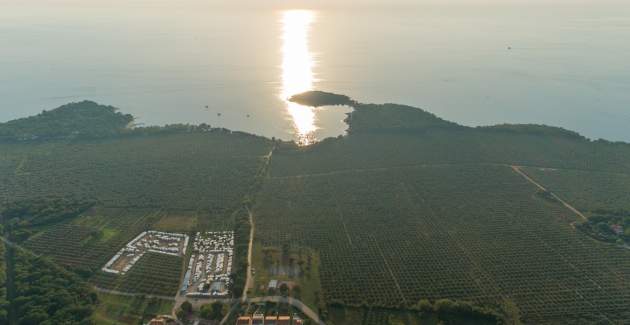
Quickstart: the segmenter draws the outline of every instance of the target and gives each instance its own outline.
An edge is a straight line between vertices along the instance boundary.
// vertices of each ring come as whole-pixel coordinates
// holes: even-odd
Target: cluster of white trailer
[[[115,274],[124,274],[130,270],[133,266],[145,253],[150,252],[178,256],[184,255],[189,241],[189,236],[184,234],[155,231],[144,231],[131,241],[111,258],[102,269],[102,271]]]
[[[181,290],[183,295],[192,296],[208,297],[213,296],[224,296],[228,294],[227,288],[230,282],[230,275],[232,271],[232,266],[234,243],[234,231],[224,231],[222,232],[197,232],[193,244],[193,250]]]

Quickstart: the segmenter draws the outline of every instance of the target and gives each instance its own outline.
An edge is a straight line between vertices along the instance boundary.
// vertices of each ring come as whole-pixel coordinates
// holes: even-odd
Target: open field
[[[187,214],[178,215],[170,214],[164,216],[158,221],[153,225],[153,228],[160,231],[192,232],[197,228],[198,221],[198,217],[197,213],[191,213]]]
[[[102,293],[98,293],[99,303],[97,308],[94,314],[93,319],[96,325],[105,325],[126,324],[133,325],[138,324],[141,320],[147,321],[155,315],[170,314],[173,306],[173,302],[164,300],[138,297],[127,297]]]
[[[320,303],[324,303],[322,293],[319,270],[320,266],[320,259],[317,251],[309,248],[301,247],[295,247],[287,252],[285,257],[281,247],[263,247],[260,240],[255,240],[253,250],[253,255],[252,266],[255,272],[254,281],[255,286],[250,296],[262,296],[279,294],[277,289],[273,292],[269,292],[268,285],[271,280],[293,284],[299,289],[292,288],[290,291],[290,296],[297,298],[312,309],[316,311],[320,308]]]
[[[562,206],[537,198],[535,187],[506,166],[448,166],[397,168],[374,171],[352,171],[331,175],[268,179],[256,209],[256,238],[266,246],[307,246],[320,251],[322,284],[327,302],[358,306],[390,307],[410,307],[423,298],[432,299],[448,298],[492,305],[514,302],[520,309],[523,319],[529,323],[549,323],[571,320],[578,322],[619,321],[630,318],[627,308],[630,298],[630,251],[600,245],[570,227],[570,223],[577,218]]]

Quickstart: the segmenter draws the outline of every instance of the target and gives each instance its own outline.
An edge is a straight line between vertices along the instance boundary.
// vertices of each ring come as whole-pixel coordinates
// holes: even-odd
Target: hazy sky
[[[356,6],[379,5],[407,5],[430,4],[454,5],[473,4],[501,4],[505,5],[516,4],[528,4],[532,5],[536,4],[555,5],[561,4],[578,5],[597,5],[610,3],[627,4],[627,0],[111,0],[106,2],[113,5],[119,2],[130,4],[158,4],[162,2],[171,2],[176,1],[182,4],[197,4],[227,6],[274,7],[318,7],[339,6],[343,7]],[[30,6],[40,4],[74,4],[84,6],[89,6],[93,1],[77,0],[3,0],[3,3],[8,3],[26,5]]]

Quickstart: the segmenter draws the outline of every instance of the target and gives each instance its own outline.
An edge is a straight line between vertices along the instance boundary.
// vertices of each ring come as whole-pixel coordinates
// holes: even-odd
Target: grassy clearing
[[[259,242],[255,242],[253,249],[252,264],[255,271],[254,289],[253,296],[261,296],[280,293],[276,292],[269,292],[268,287],[269,281],[273,279],[283,282],[291,282],[299,286],[299,290],[294,290],[289,294],[299,299],[314,310],[318,310],[318,308],[323,306],[323,301],[319,274],[320,258],[318,253],[311,249],[302,247],[290,249],[285,257],[283,257],[282,248],[270,247],[263,247]]]
[[[197,221],[198,215],[190,213],[192,214],[175,215],[170,214],[163,216],[153,227],[155,230],[173,232],[186,232],[195,231],[197,227]]]
[[[166,314],[170,314],[173,307],[173,302],[171,301],[138,297],[129,297],[106,294],[99,294],[99,304],[93,316],[93,321],[98,325],[131,324],[137,324],[142,321],[147,322],[152,316]]]

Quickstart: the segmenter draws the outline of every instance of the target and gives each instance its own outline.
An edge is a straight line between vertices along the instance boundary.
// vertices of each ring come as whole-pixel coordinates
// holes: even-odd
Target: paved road
[[[288,304],[298,309],[317,324],[322,325],[326,324],[320,319],[318,314],[309,307],[299,300],[294,298],[289,297],[277,296],[268,296],[266,297],[261,297],[249,298],[244,301],[246,303],[255,303],[268,302],[281,303]],[[221,321],[220,325],[226,324],[229,314],[224,317],[225,318]],[[229,313],[233,312],[235,308],[233,307]]]

